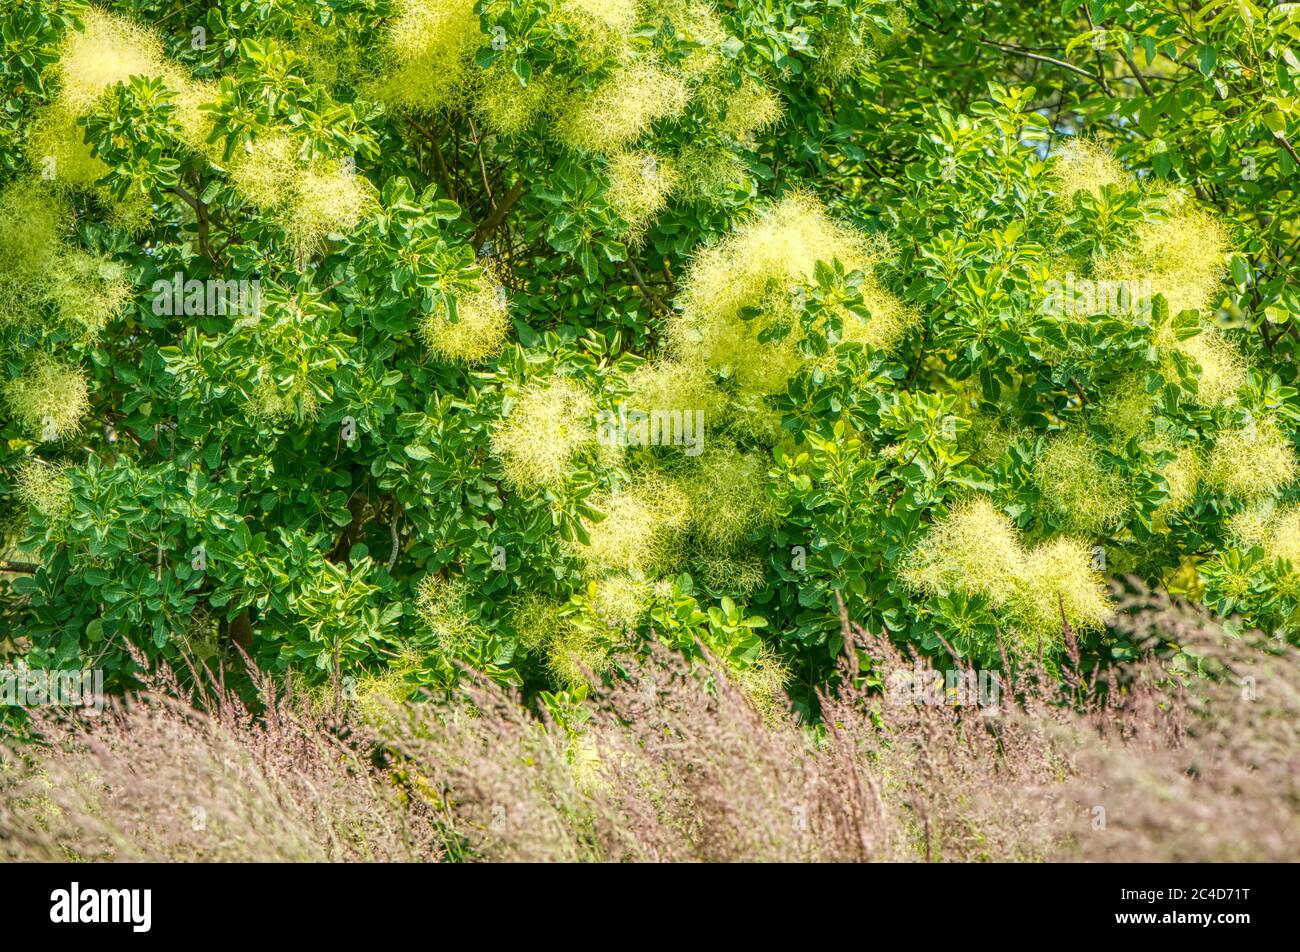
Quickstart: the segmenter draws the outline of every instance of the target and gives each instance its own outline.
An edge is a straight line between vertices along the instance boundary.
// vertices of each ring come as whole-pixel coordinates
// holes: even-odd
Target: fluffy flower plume
[[[517,397],[511,410],[495,429],[491,440],[493,451],[502,462],[508,482],[518,488],[532,489],[558,486],[567,478],[572,457],[581,449],[595,442],[594,403],[590,395],[571,380],[561,375],[548,380],[531,384]]]
[[[473,52],[483,39],[474,0],[400,0],[385,37],[391,70],[379,81],[375,91],[378,97],[396,106],[418,113],[428,113],[458,103],[463,99]]]
[[[683,491],[668,480],[652,475],[645,475],[625,492],[598,495],[592,499],[593,505],[605,513],[605,518],[588,526],[590,542],[577,548],[577,553],[591,571],[651,574],[664,569],[675,559],[677,536],[687,523],[690,501]]]
[[[125,18],[104,12],[96,7],[89,7],[83,16],[84,30],[69,30],[65,36],[57,68],[60,81],[59,100],[76,116],[89,111],[103,92],[115,84],[127,82],[134,75],[160,75],[166,66],[161,43],[151,31]]]
[[[1172,451],[1176,457],[1160,470],[1168,485],[1170,496],[1153,514],[1153,521],[1157,528],[1164,527],[1169,517],[1181,511],[1193,500],[1200,485],[1204,471],[1204,462],[1198,448],[1193,445],[1174,447],[1167,441],[1162,441],[1152,449]]]
[[[662,157],[643,150],[617,153],[609,159],[607,170],[608,182],[605,199],[627,226],[627,235],[634,240],[639,238],[657,214],[665,205],[678,180],[678,174],[674,166]]]
[[[1246,548],[1261,547],[1269,558],[1285,560],[1290,563],[1293,573],[1300,574],[1300,504],[1294,503],[1276,507],[1270,504],[1250,508],[1234,516],[1228,524],[1233,543]]]
[[[1057,515],[1065,531],[1097,534],[1117,523],[1130,508],[1131,499],[1121,476],[1102,464],[1098,445],[1084,433],[1074,432],[1056,436],[1049,441],[1035,464],[1034,477],[1045,501]]]
[[[742,140],[754,133],[772,125],[781,117],[782,111],[780,99],[770,88],[751,79],[732,92],[727,101],[725,115],[720,127],[722,131],[736,139]]]
[[[795,346],[799,337],[796,290],[812,278],[816,262],[838,259],[849,269],[861,269],[868,274],[865,293],[880,316],[865,324],[846,319],[846,337],[888,345],[905,324],[903,309],[883,290],[874,285],[870,272],[873,256],[863,235],[831,220],[814,198],[795,193],[743,225],[695,258],[680,297],[684,310],[669,329],[673,348],[680,357],[698,357],[714,368],[735,377],[743,388],[767,394],[783,390],[803,361]],[[774,327],[789,327],[790,333],[779,342],[759,343],[760,333]],[[750,321],[741,316],[743,310],[756,307],[761,314]]]
[[[1204,327],[1200,333],[1188,339],[1173,343],[1166,352],[1164,367],[1166,377],[1173,378],[1174,372],[1170,366],[1170,352],[1176,351],[1192,359],[1200,370],[1196,375],[1199,402],[1209,406],[1216,406],[1231,401],[1247,381],[1248,365],[1244,357],[1223,331],[1211,325]]]
[[[447,361],[474,364],[493,356],[500,351],[509,330],[509,303],[503,287],[497,284],[487,276],[480,276],[470,289],[456,293],[457,320],[453,323],[445,311],[437,308],[426,316],[421,326],[421,335],[434,354]]]
[[[1105,186],[1123,187],[1132,183],[1132,178],[1127,174],[1111,152],[1099,143],[1088,138],[1072,137],[1066,141],[1057,153],[1053,169],[1053,175],[1059,195],[1067,200],[1083,190],[1098,197]]]
[[[32,507],[52,522],[59,522],[68,515],[72,506],[71,493],[72,485],[62,466],[52,465],[28,459],[19,469],[16,477],[18,498],[25,504]]]
[[[557,99],[556,82],[549,74],[534,75],[526,85],[521,84],[512,70],[502,61],[498,61],[482,74],[479,92],[475,102],[475,109],[490,129],[503,136],[516,136],[526,131],[536,119],[555,108]]]
[[[46,110],[29,137],[28,157],[35,165],[51,159],[55,176],[61,181],[74,186],[89,186],[108,169],[92,155],[75,120],[89,113],[107,90],[139,74],[161,79],[173,94],[181,141],[190,148],[204,153],[208,148],[206,141],[213,119],[200,108],[215,97],[215,83],[193,79],[181,65],[166,59],[161,41],[153,31],[125,17],[90,6],[83,16],[83,30],[66,32],[55,69],[59,82],[57,99]]]
[[[132,294],[125,268],[109,258],[74,247],[67,241],[70,215],[67,203],[59,193],[32,181],[18,181],[0,194],[0,324],[30,325],[41,317],[41,303],[52,304],[59,320],[83,336],[94,337],[113,318],[120,313]]]
[[[742,452],[715,442],[684,473],[681,484],[690,502],[690,510],[693,515],[693,531],[698,541],[711,548],[726,551],[735,547],[753,528],[770,523],[774,510],[767,484],[766,465],[761,455]]]
[[[1016,591],[1015,581],[1025,561],[1025,554],[1014,526],[1009,517],[997,510],[987,498],[980,496],[961,502],[933,526],[923,541],[912,551],[904,565],[901,576],[909,585],[932,594],[958,590],[980,595],[996,607],[1005,605]]]
[[[555,127],[556,134],[562,143],[572,148],[597,153],[612,153],[624,149],[647,132],[655,120],[675,115],[684,108],[689,97],[687,87],[680,78],[651,62],[641,61],[619,69],[590,93],[578,92],[567,102]]]
[[[1207,212],[1194,206],[1189,198],[1180,201],[1174,197],[1175,206],[1162,219],[1142,222],[1137,226],[1135,243],[1129,250],[1098,256],[1093,263],[1095,277],[1101,280],[1129,280],[1149,283],[1153,293],[1163,294],[1169,304],[1172,316],[1190,308],[1206,313],[1219,291],[1230,248],[1226,230],[1220,221]]]
[[[698,362],[661,360],[646,364],[634,372],[628,380],[629,390],[627,401],[629,408],[646,412],[655,409],[679,409],[683,411],[704,411],[706,426],[725,408],[726,399],[710,379],[709,370]]]
[[[1297,471],[1296,451],[1274,421],[1266,419],[1239,429],[1226,431],[1218,436],[1206,464],[1207,481],[1229,496],[1249,500],[1257,500],[1272,495],[1295,478]]]
[[[1028,551],[1018,578],[1012,607],[1021,622],[1022,634],[1035,637],[1040,633],[1054,635],[1063,634],[1062,616],[1073,628],[1100,629],[1112,612],[1102,575],[1093,568],[1094,558],[1091,547],[1079,539],[1058,536]]]
[[[1066,622],[1076,628],[1099,628],[1111,612],[1101,575],[1094,568],[1091,548],[1080,540],[1062,535],[1027,550],[1009,517],[993,507],[987,497],[975,497],[957,504],[948,514],[937,522],[909,555],[900,576],[911,586],[934,596],[956,592],[984,597],[993,609],[1004,611],[1024,638],[1032,639],[1040,635],[1057,638],[1063,634],[1062,607]]]
[[[614,574],[591,583],[589,590],[591,607],[598,620],[611,629],[625,631],[636,627],[648,611],[651,593],[650,586],[644,581],[625,574]]]
[[[467,609],[466,600],[470,592],[468,583],[462,578],[445,578],[439,575],[431,575],[423,579],[417,590],[416,610],[422,622],[428,627],[435,637],[441,650],[450,655],[464,648],[482,634],[482,629],[472,619]]]
[[[85,373],[81,369],[51,358],[42,357],[27,368],[23,375],[10,382],[4,389],[5,400],[12,414],[30,434],[44,442],[67,438],[79,432],[82,419],[89,408],[89,387]]]
[[[247,144],[229,163],[229,175],[236,190],[246,201],[266,213],[282,227],[296,251],[305,254],[317,250],[328,235],[350,231],[376,206],[375,191],[369,180],[355,171],[349,163],[334,159],[317,159],[308,163],[300,159],[297,142],[286,133],[274,133]]]

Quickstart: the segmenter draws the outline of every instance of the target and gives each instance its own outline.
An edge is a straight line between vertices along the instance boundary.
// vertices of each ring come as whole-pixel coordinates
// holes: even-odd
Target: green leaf
[[[1213,73],[1218,59],[1218,53],[1217,48],[1213,45],[1206,44],[1201,46],[1198,50],[1197,55],[1198,68],[1202,74],[1208,77]]]

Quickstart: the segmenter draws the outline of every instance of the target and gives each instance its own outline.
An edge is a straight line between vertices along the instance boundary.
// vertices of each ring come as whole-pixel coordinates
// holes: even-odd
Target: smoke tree
[[[464,668],[569,699],[657,639],[687,653],[716,653],[758,704],[809,707],[842,650],[839,601],[867,627],[926,652],[986,661],[1008,652],[1126,657],[1132,645],[1109,626],[1108,578],[1132,574],[1293,641],[1300,623],[1295,287],[1297,12],[1240,2],[1189,13],[1164,0],[980,4],[862,0],[245,0],[238,2],[4,0],[0,182],[0,492],[6,507],[2,650],[38,667],[101,667],[121,687],[142,660],[189,660],[239,673],[241,651],[270,671],[384,696],[451,688]]]

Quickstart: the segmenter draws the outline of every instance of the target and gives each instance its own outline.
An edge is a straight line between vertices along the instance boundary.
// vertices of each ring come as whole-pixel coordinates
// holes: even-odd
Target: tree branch
[[[665,303],[647,284],[633,258],[630,256],[626,259],[634,277],[635,282],[649,302],[666,315],[671,315],[671,310]]]
[[[1274,136],[1288,153],[1297,166],[1300,166],[1300,156],[1284,134],[1279,133],[1275,133]]]
[[[1150,97],[1154,95],[1153,91],[1148,82],[1124,49],[1120,44],[1119,49],[1120,55],[1140,85],[1146,95]]]
[[[1065,61],[1035,53],[1013,45],[1000,43],[983,38],[977,38],[977,42],[987,46],[1027,58],[1054,65],[1075,73],[1084,77],[1099,85],[1104,91],[1108,91],[1104,78],[1100,78],[1095,74]]]
[[[197,222],[199,246],[203,254],[216,264],[217,260],[213,253],[209,242],[210,220],[206,206],[184,188],[178,184],[170,189],[183,200],[195,211]]]
[[[499,203],[494,206],[491,212],[475,230],[470,241],[471,246],[478,251],[491,233],[499,226],[512,206],[521,198],[525,190],[523,179],[519,178],[503,196]]]

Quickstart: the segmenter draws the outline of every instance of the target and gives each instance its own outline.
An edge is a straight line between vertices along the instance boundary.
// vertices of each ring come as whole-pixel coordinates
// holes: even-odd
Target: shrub
[[[1285,538],[1297,497],[1296,297],[1291,286],[1296,125],[1286,10],[1189,21],[1157,5],[1105,9],[1109,48],[1077,56],[1097,8],[896,4],[891,0],[704,3],[693,0],[391,0],[225,5],[199,42],[150,1],[37,0],[0,6],[6,50],[0,85],[0,493],[4,500],[3,649],[35,667],[101,666],[113,691],[130,690],[142,665],[180,664],[200,617],[207,660],[248,693],[244,663],[315,689],[346,677],[386,695],[451,693],[467,671],[522,689],[527,699],[603,686],[652,643],[715,656],[770,710],[786,691],[813,722],[842,650],[839,599],[864,626],[927,656],[991,665],[1001,644],[1042,648],[1049,671],[1064,666],[1071,636],[1090,660],[1132,659],[1139,648],[1112,620],[1105,584],[1129,573],[1294,642],[1300,629],[1300,566]],[[1017,51],[1052,47],[1073,70]]]

